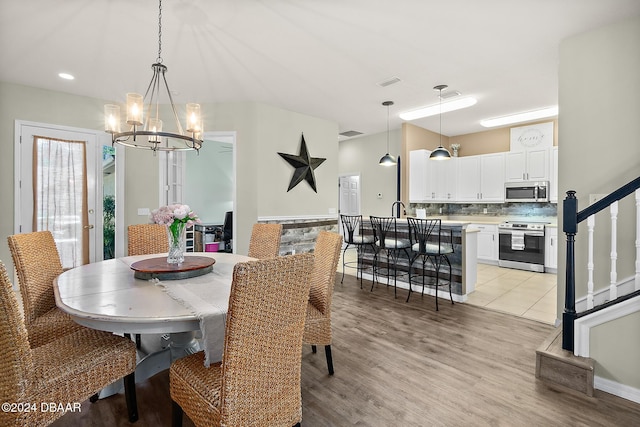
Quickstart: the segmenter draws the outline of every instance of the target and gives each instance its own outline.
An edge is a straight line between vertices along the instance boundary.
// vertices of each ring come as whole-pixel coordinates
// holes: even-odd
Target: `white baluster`
[[[618,201],[612,203],[610,207],[611,221],[611,264],[610,281],[610,285],[609,292],[610,290],[609,300],[613,300],[617,298],[617,289],[616,285],[617,279],[617,271],[616,267],[617,257],[617,225],[618,205]]]
[[[594,240],[595,216],[596,215],[592,215],[587,218],[588,236],[588,261],[587,265],[588,271],[587,294],[587,309],[591,309],[594,305],[594,280],[593,282],[594,266],[593,252]]]
[[[636,212],[636,238],[635,243],[636,249],[635,272],[635,289],[636,291],[640,290],[640,189],[635,190]]]

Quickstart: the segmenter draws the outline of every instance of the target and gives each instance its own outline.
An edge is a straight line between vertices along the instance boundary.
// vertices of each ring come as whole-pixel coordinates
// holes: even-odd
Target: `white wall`
[[[212,140],[206,138],[199,153],[187,153],[185,171],[184,200],[205,224],[224,224],[225,212],[233,210],[233,189],[234,185],[233,166],[233,144]]]

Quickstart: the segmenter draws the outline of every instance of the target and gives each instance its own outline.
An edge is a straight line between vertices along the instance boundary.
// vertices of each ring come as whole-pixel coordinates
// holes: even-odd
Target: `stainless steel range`
[[[498,225],[499,237],[499,258],[498,262],[499,266],[538,272],[544,272],[545,244],[545,222],[531,222],[507,221]]]

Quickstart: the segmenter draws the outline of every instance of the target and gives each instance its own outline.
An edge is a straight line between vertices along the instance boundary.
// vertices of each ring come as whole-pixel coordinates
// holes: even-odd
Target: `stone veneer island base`
[[[477,279],[477,229],[467,229],[468,222],[456,221],[442,221],[442,228],[452,230],[454,253],[448,255],[452,268],[452,292],[454,301],[463,302],[467,301],[467,295],[474,291]],[[431,263],[427,260],[424,273],[422,269],[422,263],[420,258],[414,262],[412,269],[412,292],[422,293],[422,276],[426,271],[424,294],[435,295],[435,286],[428,285],[435,282],[435,272]],[[396,265],[398,272],[396,280],[397,288],[409,289],[408,277],[409,267],[409,260],[403,251],[399,251],[400,255]],[[372,273],[373,255],[368,249],[363,258],[363,263],[366,269],[364,276],[367,280],[372,280]],[[404,217],[396,220],[399,238],[409,239],[408,221]],[[440,269],[440,283],[448,283],[448,266],[445,261]],[[439,297],[449,299],[449,291],[448,286],[439,286],[438,291]],[[373,231],[369,220],[366,217],[363,221],[365,235],[373,235]],[[386,269],[386,254],[384,250],[379,255],[381,268]],[[386,285],[387,281],[386,277],[378,277],[378,283]],[[389,283],[393,286],[393,277],[391,277]],[[408,255],[412,255],[411,250]]]

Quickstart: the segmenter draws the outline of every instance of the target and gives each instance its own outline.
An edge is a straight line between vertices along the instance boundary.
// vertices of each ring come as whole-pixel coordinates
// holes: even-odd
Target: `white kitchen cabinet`
[[[457,172],[458,158],[451,158],[450,160],[442,161],[430,160],[427,167],[428,173],[427,192],[427,196],[431,196],[431,200],[435,202],[452,202],[456,200],[457,182]]]
[[[498,260],[498,250],[499,244],[498,233],[498,229],[497,225],[491,224],[471,224],[467,227],[481,230],[478,232],[477,245],[477,256],[478,262],[492,264],[497,264]]]
[[[428,201],[427,178],[427,164],[430,152],[427,150],[412,150],[409,154],[409,201],[413,203],[419,203]]]
[[[550,177],[549,168],[550,170],[550,152],[549,148],[544,147],[519,151],[511,151],[506,154],[505,181],[510,182],[535,181],[548,181]]]
[[[494,153],[494,154],[460,157],[458,160],[457,170],[458,168],[457,197],[457,201],[480,202],[504,202],[504,189],[505,153]]]
[[[447,161],[438,161],[428,159],[431,151],[427,150],[410,150],[409,187],[409,200],[413,203],[436,202],[451,202],[455,201],[457,174],[457,159],[453,158]]]
[[[545,271],[556,272],[557,270],[558,246],[558,232],[557,227],[545,227]]]
[[[558,146],[554,146],[552,150],[550,172],[550,177],[549,192],[550,202],[557,203],[558,199]]]

